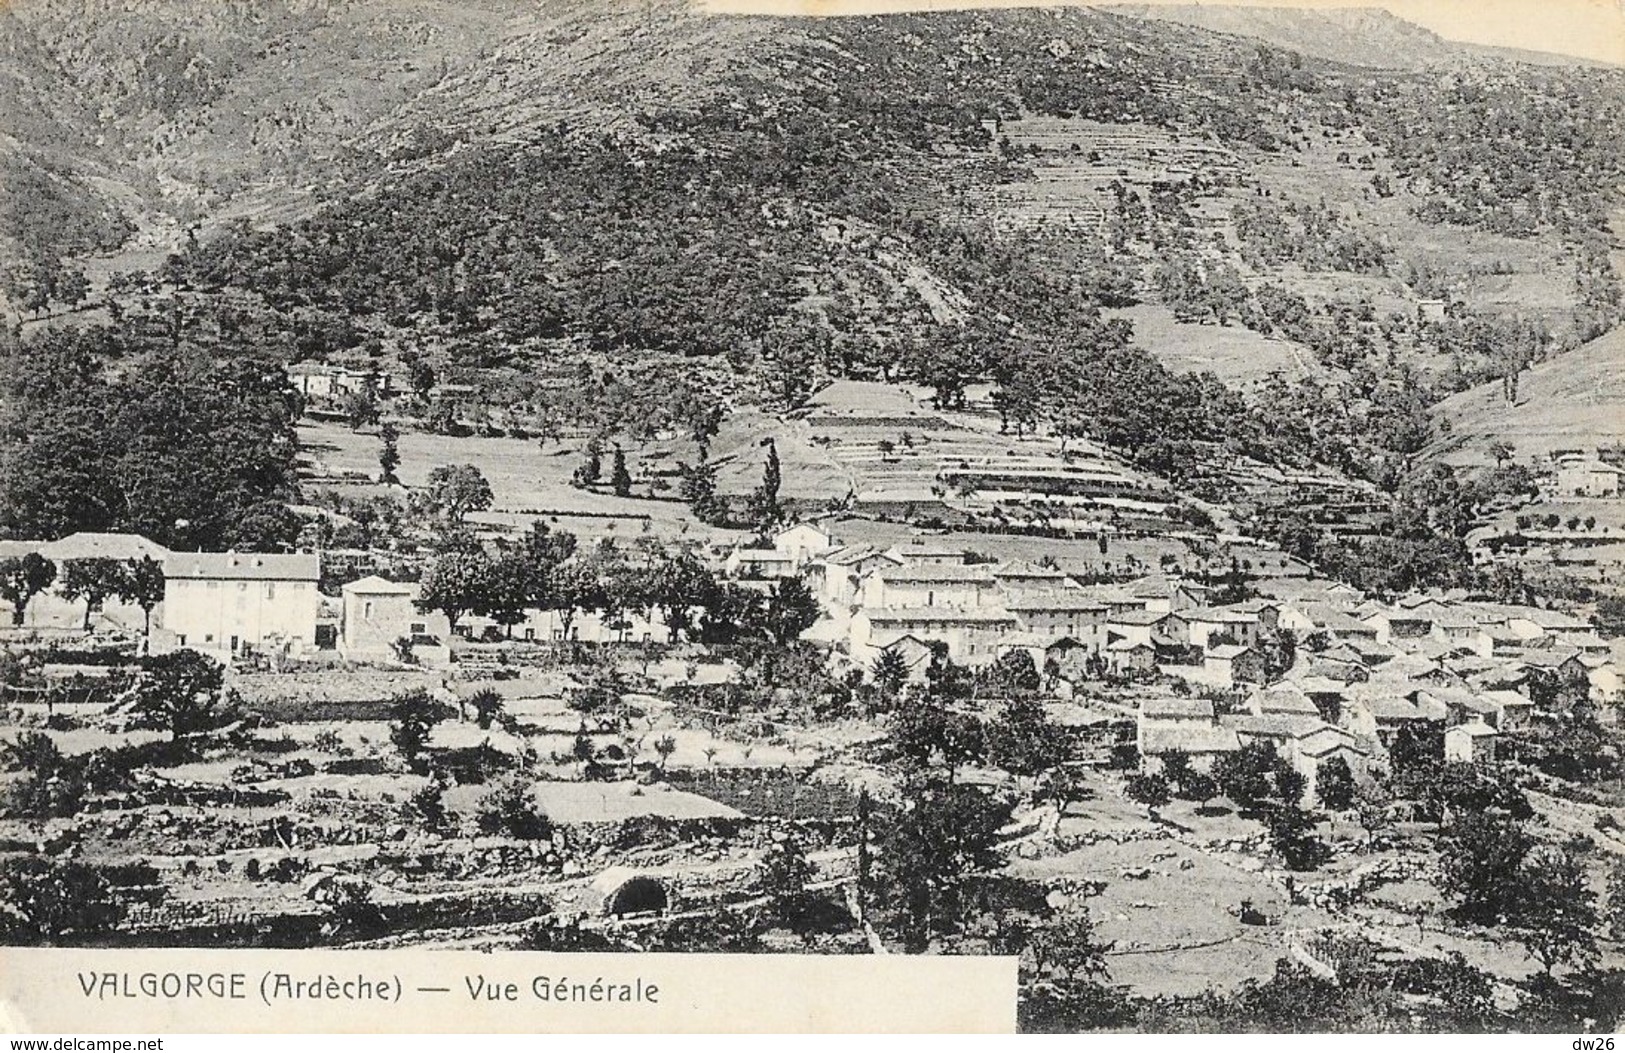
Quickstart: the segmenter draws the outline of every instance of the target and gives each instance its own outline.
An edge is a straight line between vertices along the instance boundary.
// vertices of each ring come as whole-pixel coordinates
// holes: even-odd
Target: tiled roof
[[[1212,702],[1206,699],[1195,698],[1163,697],[1146,699],[1141,703],[1140,716],[1143,720],[1170,720],[1200,718],[1210,720],[1215,716]]]
[[[922,622],[1006,624],[1014,624],[1015,620],[1008,612],[1000,609],[966,609],[935,607],[865,608],[862,613],[867,616],[872,624],[892,624]]]
[[[319,557],[313,554],[291,554],[193,552],[171,554],[164,564],[164,572],[167,579],[222,580],[318,581],[319,577]]]
[[[418,586],[408,583],[399,583],[390,581],[377,575],[370,575],[363,578],[347,583],[340,587],[340,591],[347,594],[382,595],[410,595],[418,590]]]
[[[79,532],[40,546],[40,553],[55,561],[100,558],[127,560],[149,558],[161,561],[171,554],[169,550],[143,536],[134,534],[95,532]]]
[[[1139,738],[1140,749],[1147,754],[1162,754],[1176,749],[1193,754],[1201,754],[1236,751],[1240,746],[1236,734],[1232,729],[1216,724],[1190,721],[1149,724],[1142,728]]]

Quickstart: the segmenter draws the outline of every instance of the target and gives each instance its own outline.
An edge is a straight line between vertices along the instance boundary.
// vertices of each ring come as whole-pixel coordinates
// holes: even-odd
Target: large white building
[[[312,554],[285,554],[196,552],[171,554],[165,561],[164,627],[173,637],[174,646],[223,656],[251,651],[298,654],[315,648],[315,630],[320,602],[318,591],[319,558]]]

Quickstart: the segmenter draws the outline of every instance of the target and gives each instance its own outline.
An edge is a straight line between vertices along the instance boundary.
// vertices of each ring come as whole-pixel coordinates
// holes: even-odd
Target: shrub
[[[530,793],[530,785],[525,779],[510,777],[495,785],[480,798],[476,818],[480,832],[488,834],[503,834],[523,840],[537,840],[549,838],[553,830],[551,822],[537,807]]]
[[[125,917],[125,905],[113,893],[109,882],[97,869],[75,862],[22,856],[0,862],[0,917],[0,942],[11,945],[35,945],[77,941],[112,929]]]

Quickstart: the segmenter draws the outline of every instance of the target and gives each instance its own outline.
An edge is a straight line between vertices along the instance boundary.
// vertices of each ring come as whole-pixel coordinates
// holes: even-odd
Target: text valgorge
[[[601,978],[574,980],[566,977],[535,976],[530,983],[531,995],[540,1001],[570,1003],[643,1003],[658,1004],[660,987],[639,977],[626,981]],[[521,996],[521,987],[518,983],[497,981],[476,974],[463,979],[472,1000],[517,1001]]]

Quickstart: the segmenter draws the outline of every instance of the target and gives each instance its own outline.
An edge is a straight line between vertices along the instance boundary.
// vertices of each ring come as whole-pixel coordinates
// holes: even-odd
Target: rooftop
[[[1186,722],[1152,724],[1142,727],[1140,735],[1140,749],[1147,754],[1163,754],[1175,749],[1194,754],[1200,754],[1235,751],[1240,747],[1235,731],[1222,725],[1192,721]]]
[[[911,607],[907,608],[866,608],[861,612],[873,624],[902,624],[935,622],[944,623],[977,623],[995,625],[1013,625],[1016,619],[1007,612],[997,609],[968,609],[933,607]]]
[[[143,536],[136,534],[93,532],[79,532],[40,546],[40,553],[56,561],[99,558],[126,560],[149,558],[161,561],[171,554],[169,550]]]
[[[1162,697],[1142,700],[1139,712],[1141,718],[1147,720],[1166,720],[1195,719],[1212,720],[1214,716],[1214,707],[1210,700],[1198,698]]]
[[[376,575],[369,576],[347,583],[340,587],[341,592],[347,594],[382,595],[411,595],[419,589],[415,584],[393,582]]]
[[[972,582],[991,585],[995,579],[985,565],[949,565],[923,564],[880,569],[877,573],[881,580],[887,582]]]
[[[316,581],[320,578],[319,556],[312,554],[289,554],[192,552],[171,554],[164,562],[165,577],[169,579],[222,580]]]

